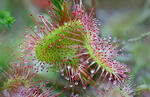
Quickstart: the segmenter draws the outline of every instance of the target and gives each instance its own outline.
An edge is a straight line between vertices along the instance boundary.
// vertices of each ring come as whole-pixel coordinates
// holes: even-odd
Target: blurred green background
[[[100,29],[101,33],[105,36],[107,35],[111,35],[116,38],[119,39],[126,49],[128,53],[128,55],[121,58],[120,58],[124,63],[128,64],[128,67],[131,68],[131,71],[134,79],[133,79],[136,84],[136,97],[150,97],[150,0],[84,0],[86,3],[87,9],[94,7],[96,12],[96,17],[99,19],[101,24]],[[6,68],[6,64],[8,64],[12,61],[15,56],[17,52],[17,45],[21,42],[19,41],[23,41],[23,32],[26,32],[25,31],[24,27],[28,27],[33,25],[34,23],[33,18],[37,19],[39,14],[41,13],[45,16],[48,17],[47,12],[48,14],[47,5],[47,0],[0,0],[0,68]],[[33,16],[34,17],[31,17],[30,15],[32,12]]]

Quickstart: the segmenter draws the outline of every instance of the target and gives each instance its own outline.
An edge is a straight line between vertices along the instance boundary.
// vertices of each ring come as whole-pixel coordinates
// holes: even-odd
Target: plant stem
[[[145,33],[138,37],[134,38],[128,40],[129,43],[138,41],[143,39],[149,36],[150,36],[150,32],[146,32],[148,33]]]

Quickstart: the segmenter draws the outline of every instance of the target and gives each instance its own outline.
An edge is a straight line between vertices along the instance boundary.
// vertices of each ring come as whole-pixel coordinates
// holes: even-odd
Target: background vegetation
[[[150,0],[84,0],[86,3],[87,9],[94,7],[96,12],[96,17],[101,20],[100,21],[101,25],[100,30],[103,36],[104,35],[111,35],[115,37],[121,41],[125,46],[128,52],[127,56],[121,58],[122,61],[127,64],[131,69],[132,74],[134,78],[133,80],[136,84],[137,85],[136,90],[136,97],[150,97],[150,27]],[[0,68],[6,68],[6,64],[9,64],[13,59],[14,55],[12,54],[17,53],[17,46],[22,40],[23,42],[23,32],[25,32],[24,27],[28,27],[34,24],[33,19],[30,15],[32,13],[34,18],[38,18],[38,15],[41,13],[45,15],[46,17],[48,11],[46,8],[46,3],[39,3],[40,0],[0,0]],[[42,0],[40,1],[46,2],[46,0]]]

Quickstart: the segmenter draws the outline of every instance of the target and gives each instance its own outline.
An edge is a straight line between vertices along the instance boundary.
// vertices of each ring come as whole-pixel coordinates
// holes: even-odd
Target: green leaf
[[[15,20],[15,18],[10,16],[10,13],[6,11],[0,11],[0,23],[1,29],[4,25],[7,29],[8,28],[12,25],[14,24]]]

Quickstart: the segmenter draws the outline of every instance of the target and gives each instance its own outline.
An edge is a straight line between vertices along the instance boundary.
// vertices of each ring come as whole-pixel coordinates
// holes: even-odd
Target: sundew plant
[[[17,56],[7,65],[7,69],[0,68],[0,74],[2,75],[0,78],[0,96],[3,97],[134,97],[137,91],[135,88],[137,83],[133,82],[134,76],[131,72],[131,66],[125,64],[129,64],[120,59],[129,57],[130,53],[125,49],[127,43],[122,41],[118,39],[113,35],[109,35],[101,30],[101,25],[105,26],[96,16],[96,9],[95,5],[94,0],[92,1],[92,5],[93,5],[91,9],[87,8],[86,0],[42,0],[44,1],[37,0],[33,0],[30,3],[36,6],[38,10],[43,10],[43,12],[36,11],[28,16],[33,19],[31,27],[24,27],[23,39],[18,44],[17,49],[14,54]],[[147,34],[138,38],[129,40],[129,42],[140,40],[140,38],[147,36]]]

